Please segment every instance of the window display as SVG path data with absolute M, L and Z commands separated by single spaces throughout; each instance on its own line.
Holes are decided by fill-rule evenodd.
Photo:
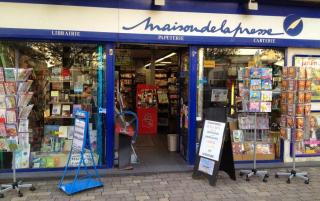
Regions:
M 16 160 L 22 163 L 18 168 L 49 168 L 63 167 L 66 161 L 70 150 L 73 137 L 74 113 L 79 109 L 87 110 L 90 114 L 90 128 L 92 146 L 95 151 L 95 158 L 102 160 L 102 146 L 97 148 L 97 141 L 103 141 L 103 135 L 97 136 L 97 130 L 103 131 L 104 129 L 97 126 L 97 87 L 103 83 L 103 80 L 99 80 L 97 74 L 99 62 L 98 57 L 98 46 L 93 44 L 68 44 L 37 42 L 0 42 L 1 65 L 0 72 L 0 101 L 1 99 L 0 110 L 1 122 L 0 129 L 1 133 L 0 138 L 1 144 L 6 148 L 3 136 L 17 136 L 17 140 L 30 149 L 21 149 L 20 155 L 25 158 Z M 18 118 L 20 124 L 14 124 Z M 14 68 L 11 66 L 19 66 Z
M 253 118 L 250 112 L 262 112 L 264 115 L 258 115 L 257 120 L 257 124 L 259 128 L 257 135 L 258 139 L 257 150 L 257 160 L 274 160 L 280 157 L 279 125 L 280 111 L 279 100 L 281 77 L 281 68 L 283 64 L 284 56 L 284 51 L 279 49 L 219 48 L 200 48 L 199 53 L 198 84 L 197 121 L 203 120 L 205 112 L 208 108 L 231 106 L 228 112 L 228 117 L 232 138 L 233 151 L 235 160 L 252 160 L 253 142 L 252 144 L 253 126 Z M 210 98 L 218 90 L 227 90 L 227 98 L 223 102 L 216 99 Z M 205 65 L 209 61 L 215 65 L 211 66 Z

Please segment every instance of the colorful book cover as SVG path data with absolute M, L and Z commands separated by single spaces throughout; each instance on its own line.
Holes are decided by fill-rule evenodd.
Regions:
M 18 73 L 17 78 L 18 81 L 26 81 L 29 77 L 32 72 L 33 69 L 32 68 L 24 69 L 20 68 L 22 69 L 18 69 Z
M 233 142 L 243 142 L 244 140 L 243 130 L 233 130 L 232 135 L 233 133 Z
M 260 105 L 260 112 L 271 112 L 271 102 L 261 102 Z
M 28 105 L 33 95 L 33 92 L 29 92 L 29 93 L 19 95 L 18 106 L 19 107 L 24 107 Z
M 10 81 L 15 81 L 16 79 L 16 69 L 14 68 L 4 68 L 5 80 L 5 81 L 9 82 Z
M 272 91 L 261 91 L 261 101 L 272 101 Z
M 61 115 L 61 104 L 53 104 L 52 109 L 51 115 L 59 115 L 57 116 Z
M 258 79 L 262 77 L 261 76 L 260 68 L 250 68 L 250 78 L 254 79 Z
M 17 123 L 16 122 L 17 118 L 15 109 L 10 109 L 6 110 L 6 123 L 11 124 Z
M 77 111 L 82 109 L 82 108 L 81 104 L 73 104 L 73 112 L 72 110 L 73 117 L 75 115 Z
M 1 95 L 0 96 L 0 109 L 5 109 L 6 107 L 6 102 L 5 101 L 6 97 Z
M 59 138 L 67 138 L 68 136 L 68 126 L 60 126 L 59 129 Z
M 21 149 L 16 152 L 15 151 L 16 164 L 15 162 L 16 168 L 29 168 L 30 151 L 30 144 L 28 144 L 24 146 L 23 145 L 22 149 Z
M 5 81 L 4 76 L 3 68 L 1 66 L 0 69 L 0 82 L 4 82 Z
M 0 95 L 5 95 L 6 94 L 5 90 L 4 83 L 0 83 Z
M 260 91 L 250 91 L 250 101 L 260 101 L 261 97 L 261 95 Z
M 1 123 L 0 126 L 0 137 L 6 137 L 6 131 L 5 124 Z
M 261 89 L 264 90 L 272 90 L 272 80 L 270 79 L 263 79 L 265 80 L 261 80 Z
M 249 102 L 249 111 L 252 112 L 260 112 L 260 102 Z
M 261 75 L 261 79 L 272 79 L 272 68 L 260 68 Z
M 7 136 L 12 137 L 13 137 L 17 136 L 17 129 L 15 124 L 6 124 L 6 130 Z
M 33 105 L 29 105 L 25 107 L 23 107 L 20 109 L 19 116 L 20 119 L 27 119 L 34 105 L 32 104 Z
M 16 107 L 16 103 L 15 98 L 14 96 L 6 96 L 5 103 L 6 101 L 6 108 L 15 108 Z
M 30 88 L 33 82 L 33 80 L 29 80 L 25 82 L 20 82 L 18 86 L 18 94 L 23 94 L 27 92 Z
M 5 123 L 6 121 L 6 109 L 0 109 L 0 123 Z
M 69 117 L 71 115 L 71 111 L 70 113 L 71 109 L 71 106 L 69 105 L 62 105 L 62 116 L 64 116 Z
M 259 79 L 253 79 L 251 80 L 250 81 L 250 90 L 260 90 L 261 88 L 261 80 Z
M 22 119 L 19 121 L 19 125 L 18 130 L 20 132 L 28 132 L 29 130 L 29 120 L 27 119 Z
M 5 86 L 6 94 L 9 95 L 15 95 L 16 93 L 16 83 L 14 82 L 5 82 Z

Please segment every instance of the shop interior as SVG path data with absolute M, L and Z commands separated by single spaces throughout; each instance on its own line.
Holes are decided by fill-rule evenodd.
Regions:
M 128 44 L 118 44 L 116 50 L 116 79 L 115 83 L 116 99 L 116 110 L 120 111 L 131 111 L 137 114 L 138 122 L 138 135 L 133 146 L 137 154 L 139 163 L 134 165 L 134 167 L 144 166 L 163 167 L 167 165 L 173 166 L 186 164 L 185 160 L 187 149 L 186 145 L 187 143 L 187 123 L 180 124 L 181 120 L 187 122 L 187 110 L 188 92 L 187 76 L 181 77 L 182 74 L 187 74 L 188 70 L 188 48 L 184 46 L 170 46 L 143 44 L 138 45 Z M 117 140 L 119 137 L 116 131 L 116 159 L 115 163 L 117 164 L 117 151 L 122 149 Z M 180 134 L 184 132 L 184 137 Z

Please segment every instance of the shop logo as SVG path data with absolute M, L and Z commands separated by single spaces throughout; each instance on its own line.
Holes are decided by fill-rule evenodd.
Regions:
M 209 33 L 216 34 L 214 33 L 229 35 L 233 37 L 237 37 L 240 35 L 247 35 L 266 36 L 270 36 L 283 35 L 283 32 L 274 32 L 272 28 L 266 28 L 246 27 L 242 22 L 236 23 L 230 23 L 226 18 L 220 22 L 216 23 L 212 20 L 210 20 L 204 25 L 185 24 L 181 24 L 178 22 L 163 24 L 157 24 L 153 21 L 151 17 L 148 17 L 137 23 L 133 25 L 129 26 L 122 26 L 122 29 L 127 31 L 131 30 L 142 29 L 146 31 L 156 31 L 161 32 L 170 33 L 178 31 L 182 33 Z
M 296 15 L 292 14 L 290 15 L 288 15 L 284 20 L 283 26 L 284 30 L 287 34 L 291 36 L 295 36 L 299 35 L 302 31 L 303 27 L 303 23 L 302 18 Z

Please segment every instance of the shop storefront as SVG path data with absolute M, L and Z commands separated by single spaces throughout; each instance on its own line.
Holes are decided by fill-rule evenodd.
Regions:
M 14 76 L 10 81 L 10 69 L 13 73 L 22 69 L 31 69 L 30 78 L 21 81 L 33 80 L 27 94 L 33 97 L 30 101 L 23 101 L 22 106 L 33 105 L 27 121 L 20 121 L 18 112 L 13 119 L 4 119 L 0 124 L 4 131 L 0 138 L 2 143 L 0 149 L 5 149 L 5 138 L 12 137 L 25 145 L 20 154 L 25 157 L 21 161 L 21 168 L 57 168 L 62 167 L 69 150 L 72 137 L 73 112 L 80 108 L 91 112 L 90 127 L 97 161 L 101 167 L 113 168 L 115 156 L 115 112 L 117 83 L 122 84 L 121 93 L 128 93 L 129 87 L 125 88 L 130 79 L 148 71 L 155 77 L 153 83 L 168 84 L 179 80 L 184 92 L 168 95 L 173 99 L 178 98 L 177 108 L 169 107 L 170 114 L 179 116 L 178 121 L 169 121 L 178 125 L 178 142 L 184 159 L 190 164 L 194 164 L 197 145 L 201 131 L 200 122 L 204 120 L 209 107 L 226 107 L 231 130 L 238 130 L 237 122 L 239 114 L 237 105 L 240 94 L 239 89 L 239 70 L 245 67 L 262 67 L 272 69 L 272 74 L 265 83 L 272 83 L 272 87 L 267 89 L 271 92 L 272 105 L 264 124 L 269 124 L 260 136 L 266 142 L 260 143 L 258 160 L 265 162 L 290 162 L 290 143 L 280 139 L 279 133 L 281 112 L 280 101 L 281 72 L 284 66 L 296 65 L 313 69 L 312 96 L 312 133 L 306 136 L 297 148 L 300 161 L 319 160 L 317 133 L 319 129 L 319 105 L 318 94 L 320 59 L 320 31 L 314 28 L 320 26 L 320 15 L 317 7 L 286 6 L 274 4 L 259 4 L 259 10 L 248 10 L 243 3 L 221 3 L 210 1 L 195 1 L 189 0 L 173 1 L 167 0 L 165 6 L 155 6 L 153 1 L 131 1 L 113 0 L 67 3 L 60 2 L 18 1 L 0 2 L 0 63 L 3 70 L 3 81 L 4 90 L 0 97 L 9 104 L 2 104 L 0 111 L 5 115 L 14 108 L 19 108 L 19 98 L 12 101 L 17 102 L 17 107 L 11 105 L 4 85 L 18 81 Z M 133 63 L 144 67 L 143 71 L 135 68 L 132 74 L 132 64 L 124 59 L 140 58 L 133 52 L 138 52 L 138 45 L 148 48 L 148 44 L 153 44 L 152 60 Z M 242 152 L 237 137 L 232 136 L 234 157 L 235 161 L 249 162 L 251 155 Z M 151 66 L 164 65 L 168 56 L 179 67 L 165 73 L 152 72 Z M 28 126 L 25 133 L 30 132 L 30 136 L 20 135 L 20 124 Z M 17 131 L 10 136 L 6 132 L 8 125 L 14 125 Z M 128 105 L 131 100 L 139 102 L 139 98 L 123 98 Z M 249 136 L 244 146 L 251 148 Z M 99 113 L 99 108 L 106 108 L 106 114 Z M 16 90 L 14 97 L 21 97 Z M 169 78 L 163 82 L 164 74 Z M 171 46 L 171 48 L 161 48 L 161 46 Z M 1 155 L 10 158 L 10 154 Z M 163 53 L 158 55 L 160 48 Z M 162 103 L 167 101 L 164 97 Z

